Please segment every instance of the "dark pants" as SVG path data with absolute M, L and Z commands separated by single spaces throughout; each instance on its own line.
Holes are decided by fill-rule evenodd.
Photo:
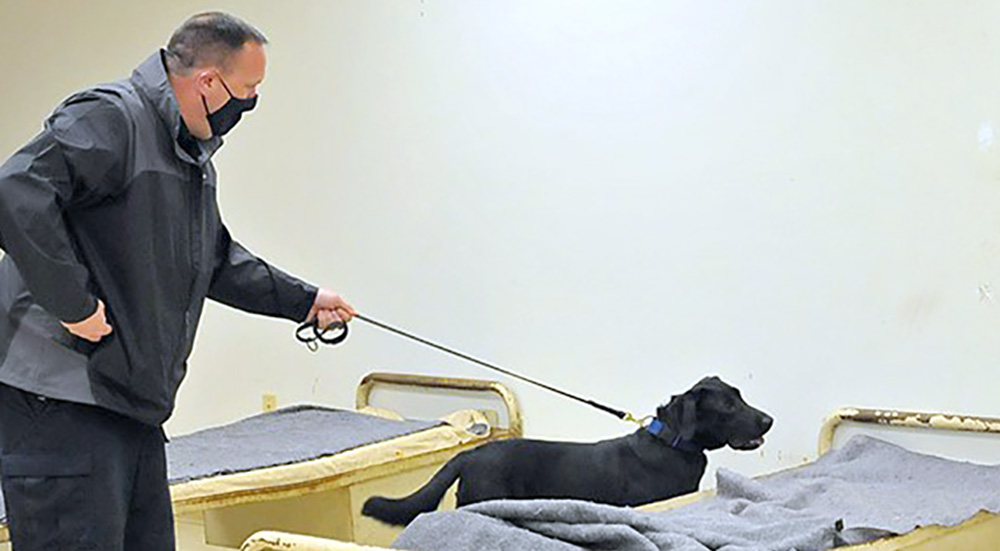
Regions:
M 0 383 L 0 470 L 13 551 L 86 550 L 115 551 L 171 551 L 175 550 L 172 512 L 167 481 L 163 432 L 159 429 L 97 407 L 43 398 Z

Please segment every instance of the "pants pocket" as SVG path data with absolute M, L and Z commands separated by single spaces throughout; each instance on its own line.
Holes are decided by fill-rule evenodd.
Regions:
M 0 406 L 10 411 L 5 417 L 10 417 L 10 423 L 22 426 L 29 425 L 38 420 L 48 409 L 52 402 L 51 400 L 23 390 L 0 383 Z
M 88 486 L 92 470 L 91 457 L 87 455 L 68 457 L 63 454 L 11 454 L 0 457 L 0 473 L 2 477 L 2 487 L 7 509 L 7 520 L 13 545 L 18 551 L 63 550 L 92 550 L 93 509 L 88 499 Z

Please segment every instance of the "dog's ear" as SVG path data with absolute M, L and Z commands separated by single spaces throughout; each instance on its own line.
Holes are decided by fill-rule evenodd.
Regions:
M 694 437 L 697 427 L 697 397 L 691 392 L 673 396 L 668 404 L 658 408 L 657 417 L 672 429 L 673 434 L 684 440 L 690 440 Z
M 681 396 L 682 404 L 682 414 L 678 428 L 681 439 L 689 441 L 694 437 L 697 426 L 696 397 L 690 394 L 685 394 Z

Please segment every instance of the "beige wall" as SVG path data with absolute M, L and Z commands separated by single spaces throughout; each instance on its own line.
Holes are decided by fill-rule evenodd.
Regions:
M 213 7 L 232 10 L 260 26 L 271 38 L 269 73 L 258 110 L 246 118 L 218 156 L 223 214 L 237 237 L 277 265 L 343 292 L 364 312 L 593 398 L 643 413 L 708 373 L 720 374 L 777 418 L 771 440 L 758 454 L 720 453 L 712 461 L 752 473 L 786 466 L 813 454 L 819 420 L 841 404 L 1000 414 L 1000 181 L 1000 160 L 994 134 L 1000 121 L 1000 3 L 937 1 L 495 2 L 445 1 L 178 2 L 0 0 L 0 155 L 5 157 L 31 136 L 54 104 L 80 86 L 125 76 L 189 14 Z M 170 430 L 175 434 L 255 413 L 263 392 L 275 391 L 281 404 L 305 401 L 351 406 L 356 380 L 373 369 L 490 377 L 479 369 L 356 323 L 348 345 L 312 355 L 293 342 L 293 325 L 209 307 Z M 628 427 L 557 397 L 511 382 L 525 405 L 529 435 L 592 440 L 618 434 Z

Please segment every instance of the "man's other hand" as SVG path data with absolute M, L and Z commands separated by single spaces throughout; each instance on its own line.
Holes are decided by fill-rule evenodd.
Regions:
M 103 302 L 98 299 L 97 304 L 97 308 L 94 314 L 80 322 L 70 323 L 60 322 L 69 332 L 76 336 L 91 342 L 99 342 L 103 337 L 108 335 L 112 332 L 112 328 L 107 322 L 105 314 L 105 306 Z

